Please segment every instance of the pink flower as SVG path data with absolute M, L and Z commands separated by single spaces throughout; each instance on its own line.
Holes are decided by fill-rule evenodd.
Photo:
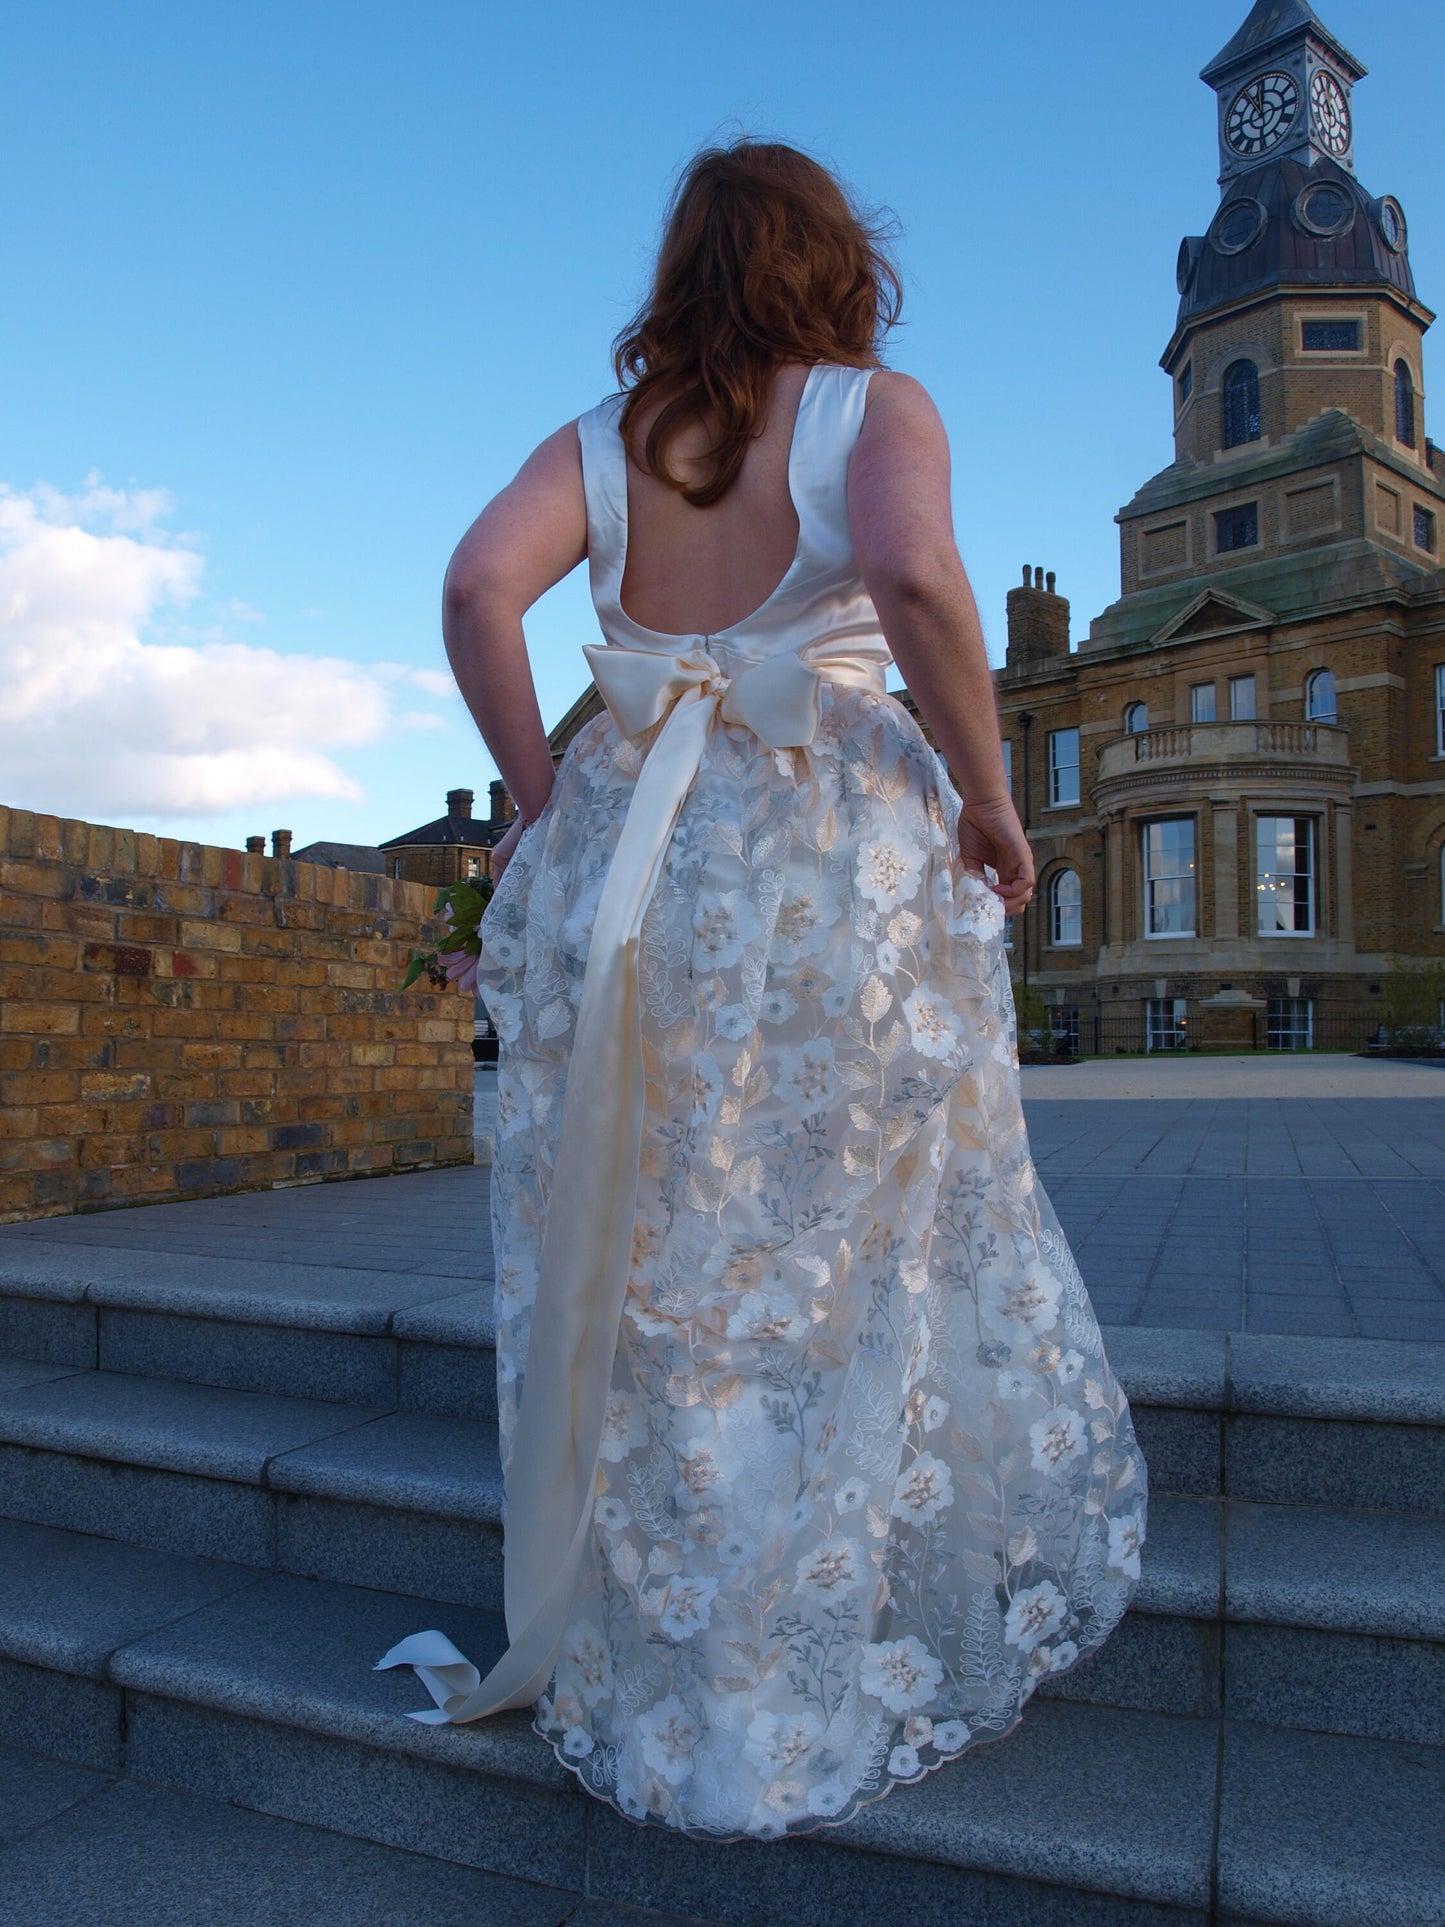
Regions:
M 439 958 L 445 970 L 449 983 L 466 993 L 475 994 L 477 987 L 477 975 L 479 958 L 462 951 L 441 951 Z

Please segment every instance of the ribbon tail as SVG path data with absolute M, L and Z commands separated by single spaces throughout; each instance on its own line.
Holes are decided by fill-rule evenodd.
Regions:
M 602 1431 L 631 1263 L 645 1097 L 638 956 L 640 927 L 656 886 L 678 813 L 698 769 L 715 706 L 699 689 L 674 703 L 642 766 L 603 889 L 592 932 L 542 1242 L 528 1353 L 509 1473 L 504 1591 L 509 1646 L 484 1680 L 442 1634 L 421 1634 L 398 1645 L 383 1663 L 416 1664 L 441 1713 L 421 1719 L 460 1723 L 536 1702 L 551 1679 L 592 1528 L 592 1507 Z

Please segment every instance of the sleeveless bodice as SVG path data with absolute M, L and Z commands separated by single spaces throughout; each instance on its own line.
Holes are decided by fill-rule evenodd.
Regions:
M 785 576 L 766 600 L 745 619 L 716 631 L 673 634 L 650 630 L 627 615 L 620 602 L 628 539 L 626 450 L 617 425 L 625 397 L 613 396 L 578 419 L 587 509 L 590 582 L 598 622 L 608 643 L 629 649 L 676 654 L 698 647 L 738 665 L 814 643 L 836 641 L 845 649 L 869 642 L 888 660 L 877 613 L 858 573 L 848 522 L 846 491 L 848 461 L 861 429 L 871 370 L 818 362 L 809 369 L 797 410 L 788 464 L 788 487 L 799 521 L 797 548 Z

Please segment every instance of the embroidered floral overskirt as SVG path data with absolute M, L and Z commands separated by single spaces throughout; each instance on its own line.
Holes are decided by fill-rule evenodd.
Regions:
M 715 726 L 641 932 L 647 1102 L 633 1259 L 597 1479 L 593 1532 L 552 1687 L 535 1724 L 587 1786 L 630 1816 L 719 1837 L 776 1835 L 829 1823 L 1015 1723 L 1039 1679 L 1072 1666 L 1117 1624 L 1137 1583 L 1147 1507 L 1147 1470 L 1082 1281 L 1030 1161 L 1021 1111 L 999 899 L 956 861 L 957 795 L 913 719 L 893 698 L 825 687 L 820 729 L 807 749 L 767 752 L 745 728 Z M 592 919 L 648 737 L 625 741 L 604 713 L 568 747 L 548 809 L 524 836 L 484 919 L 480 986 L 501 1037 L 493 1198 L 502 1456 L 506 1466 L 526 1367 L 531 1302 Z

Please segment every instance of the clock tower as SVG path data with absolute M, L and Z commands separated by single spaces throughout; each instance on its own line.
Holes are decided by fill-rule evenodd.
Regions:
M 1244 25 L 1200 75 L 1217 92 L 1221 186 L 1270 159 L 1290 157 L 1308 168 L 1327 158 L 1351 174 L 1354 170 L 1351 89 L 1367 70 L 1327 31 L 1306 0 L 1258 0 Z

